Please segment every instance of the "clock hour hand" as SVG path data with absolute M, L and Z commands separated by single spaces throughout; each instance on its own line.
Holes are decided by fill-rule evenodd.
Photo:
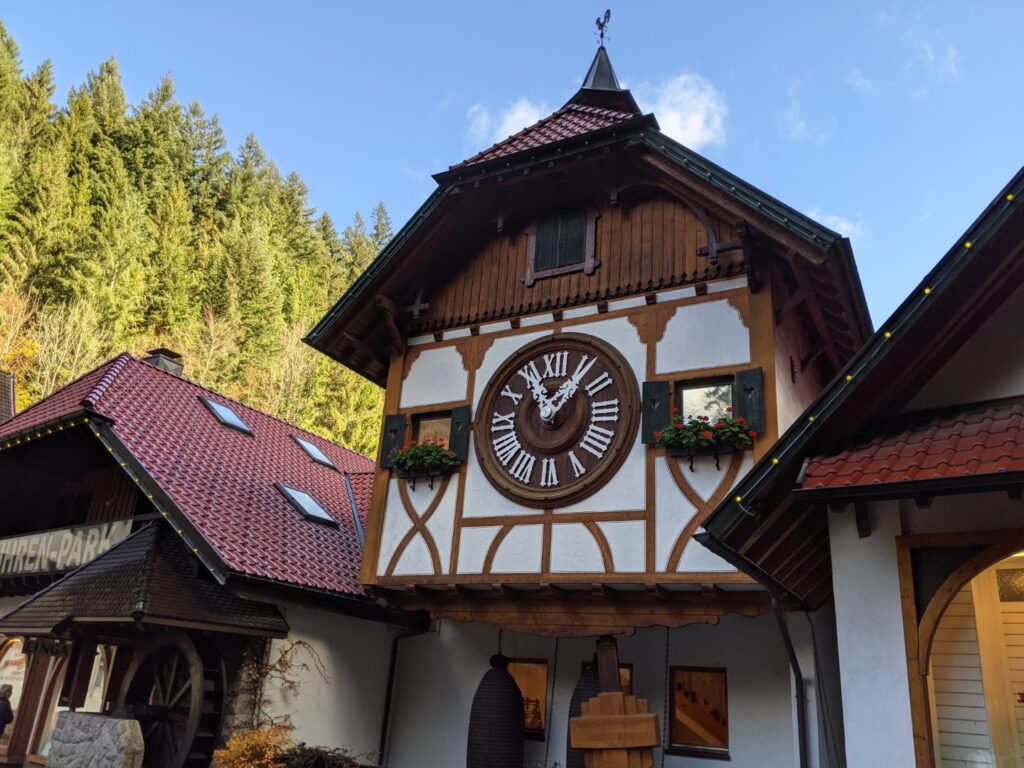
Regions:
M 551 407 L 553 408 L 552 417 L 571 399 L 579 388 L 582 379 L 589 371 L 596 361 L 597 357 L 589 357 L 584 355 L 572 376 L 563 383 L 556 392 L 551 401 Z

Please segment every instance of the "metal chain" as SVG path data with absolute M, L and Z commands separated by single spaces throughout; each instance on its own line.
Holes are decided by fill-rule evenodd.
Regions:
M 669 714 L 669 703 L 671 686 L 670 671 L 670 629 L 667 625 L 665 628 L 665 642 L 664 665 L 665 682 L 663 707 L 661 751 L 660 762 L 660 768 L 664 768 L 665 764 L 666 750 L 668 742 Z
M 556 711 L 555 702 L 555 695 L 557 676 L 559 648 L 560 637 L 555 637 L 554 653 L 552 665 L 550 700 L 550 705 L 548 719 L 550 721 L 553 713 Z M 548 722 L 548 735 L 545 741 L 545 748 L 543 768 L 547 768 L 551 741 L 552 728 Z

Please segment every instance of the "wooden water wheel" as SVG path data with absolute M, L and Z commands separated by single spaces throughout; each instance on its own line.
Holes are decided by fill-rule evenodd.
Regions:
M 223 705 L 224 678 L 222 666 L 212 650 L 198 648 L 191 638 L 181 632 L 155 634 L 138 646 L 127 669 L 118 702 L 118 708 L 130 712 L 140 723 L 145 745 L 143 768 L 189 768 L 209 765 L 220 724 Z

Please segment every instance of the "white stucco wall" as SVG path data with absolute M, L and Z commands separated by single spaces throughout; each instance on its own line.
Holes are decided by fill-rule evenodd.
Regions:
M 970 403 L 1015 396 L 1024 394 L 1024 349 L 1011 341 L 1017 339 L 1024 324 L 1024 285 L 1015 291 L 916 395 L 906 409 L 914 411 L 961 403 Z
M 847 762 L 848 768 L 876 768 L 880 766 L 913 766 L 915 762 L 895 538 L 900 532 L 900 518 L 896 502 L 872 505 L 873 532 L 868 538 L 859 538 L 853 513 L 829 514 L 837 642 L 840 665 Z
M 464 764 L 470 707 L 476 688 L 488 667 L 488 658 L 499 650 L 499 632 L 488 626 L 441 621 L 427 634 L 404 640 L 401 645 L 388 754 L 387 768 L 450 768 Z M 718 626 L 694 626 L 671 630 L 668 664 L 727 668 L 731 765 L 764 768 L 792 768 L 796 763 L 795 711 L 791 675 L 774 615 L 765 615 L 757 618 L 725 617 Z M 500 638 L 500 651 L 511 657 L 545 658 L 554 681 L 553 700 L 549 693 L 547 741 L 526 741 L 527 765 L 564 765 L 568 723 L 568 705 L 584 661 L 593 657 L 594 638 L 561 639 L 505 633 Z M 632 663 L 635 694 L 648 700 L 653 711 L 663 718 L 666 665 L 665 647 L 666 629 L 640 629 L 634 637 L 618 637 L 620 662 Z M 816 672 L 807 632 L 799 633 L 804 616 L 793 616 L 794 640 L 802 650 L 803 670 L 813 692 Z M 721 761 L 666 755 L 666 768 L 690 768 L 717 765 Z M 818 737 L 814 735 L 811 766 L 826 766 L 818 760 Z M 817 727 L 817 716 L 811 711 L 811 727 Z M 809 712 L 817 707 L 812 697 L 808 707 Z M 660 750 L 656 750 L 655 765 L 660 764 Z
M 314 661 L 304 649 L 298 652 L 295 662 L 306 665 L 308 669 L 296 669 L 294 675 L 301 685 L 295 694 L 271 683 L 267 692 L 271 705 L 268 712 L 275 716 L 289 714 L 295 728 L 294 737 L 311 745 L 348 749 L 354 756 L 378 752 L 382 724 L 393 631 L 385 625 L 298 606 L 283 606 L 282 610 L 291 628 L 288 640 L 273 640 L 270 659 L 274 660 L 288 641 L 303 641 L 313 646 L 326 674 L 321 676 Z

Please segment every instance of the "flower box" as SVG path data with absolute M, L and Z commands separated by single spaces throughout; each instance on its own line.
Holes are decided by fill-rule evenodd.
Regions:
M 687 458 L 690 470 L 694 471 L 693 459 L 698 456 L 714 456 L 717 470 L 721 470 L 720 461 L 720 456 L 741 452 L 748 449 L 733 443 L 726 442 L 707 445 L 672 445 L 666 446 L 666 454 L 673 457 Z
M 425 469 L 418 469 L 408 470 L 397 467 L 393 468 L 393 473 L 396 478 L 403 479 L 408 481 L 412 490 L 415 490 L 417 480 L 427 480 L 429 489 L 433 490 L 435 480 L 446 476 L 456 470 L 458 466 L 450 466 Z

